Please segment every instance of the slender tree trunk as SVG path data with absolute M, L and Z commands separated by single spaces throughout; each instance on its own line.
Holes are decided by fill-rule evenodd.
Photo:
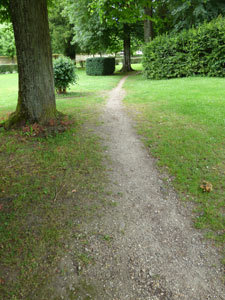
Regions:
M 131 67 L 131 46 L 130 33 L 130 29 L 128 24 L 124 24 L 123 29 L 123 43 L 124 53 L 123 66 L 121 70 L 121 72 L 126 72 L 133 71 L 133 69 Z
M 146 43 L 152 40 L 153 40 L 154 36 L 153 28 L 153 24 L 152 20 L 151 20 L 147 18 L 144 21 L 144 38 Z M 145 15 L 148 17 L 152 18 L 153 14 L 153 10 L 151 4 L 149 7 L 145 7 L 144 10 Z
M 50 41 L 47 11 L 47 0 L 10 0 L 10 12 L 13 25 L 16 45 L 19 77 L 19 85 L 18 102 L 16 112 L 12 115 L 6 123 L 4 127 L 8 128 L 17 123 L 23 121 L 28 121 L 32 123 L 36 122 L 45 124 L 51 119 L 55 119 L 57 113 L 56 108 L 54 88 L 54 82 Z

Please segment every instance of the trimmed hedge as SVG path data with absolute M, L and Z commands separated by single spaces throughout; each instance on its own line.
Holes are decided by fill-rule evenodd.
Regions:
M 8 65 L 8 64 L 6 65 L 0 65 L 0 74 L 10 73 L 17 72 L 18 70 L 18 68 L 16 64 Z
M 90 58 L 86 59 L 86 74 L 89 75 L 95 75 L 99 76 L 104 75 L 110 75 L 114 73 L 115 69 L 115 58 L 113 57 L 93 57 L 95 58 Z
M 157 79 L 181 77 L 199 75 L 204 76 L 225 77 L 225 18 L 219 17 L 211 22 L 202 25 L 195 29 L 191 29 L 187 31 L 183 31 L 177 34 L 164 35 L 158 37 L 151 42 L 147 44 L 144 50 L 143 63 L 144 73 L 148 79 Z

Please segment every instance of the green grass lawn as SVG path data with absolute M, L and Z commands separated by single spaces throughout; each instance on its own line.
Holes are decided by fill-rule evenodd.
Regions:
M 84 70 L 78 70 L 79 82 L 71 88 L 66 95 L 57 96 L 57 109 L 67 114 L 74 121 L 69 130 L 54 137 L 36 138 L 19 130 L 15 130 L 6 132 L 0 127 L 0 255 L 1 259 L 0 272 L 0 295 L 5 300 L 38 299 L 49 299 L 53 292 L 50 283 L 56 266 L 67 250 L 65 242 L 79 235 L 79 224 L 97 216 L 102 206 L 106 204 L 107 185 L 103 161 L 104 151 L 98 138 L 90 128 L 98 123 L 99 108 L 104 102 L 106 92 L 116 86 L 123 75 L 99 77 L 86 76 Z M 130 76 L 125 85 L 128 92 L 126 103 L 132 110 L 139 111 L 136 115 L 139 132 L 145 137 L 145 141 L 152 154 L 158 158 L 158 164 L 174 178 L 174 185 L 183 197 L 197 203 L 195 223 L 197 227 L 205 227 L 209 235 L 219 242 L 224 240 L 224 196 L 225 184 L 224 124 L 225 109 L 223 91 L 225 79 L 194 78 L 160 81 L 145 80 L 141 75 Z M 17 74 L 0 75 L 0 120 L 4 120 L 9 113 L 15 110 L 17 99 Z M 73 254 L 73 259 L 83 265 L 93 260 L 81 251 Z M 203 180 L 211 182 L 213 187 L 212 193 L 203 193 L 199 187 Z M 81 237 L 80 243 L 85 247 L 85 237 Z M 142 66 L 138 65 L 135 69 L 140 70 Z
M 144 140 L 149 150 L 157 159 L 160 170 L 165 171 L 172 176 L 174 186 L 179 192 L 182 198 L 186 200 L 190 199 L 196 203 L 196 212 L 195 225 L 199 228 L 205 228 L 208 236 L 220 242 L 225 242 L 225 237 L 224 233 L 225 225 L 224 213 L 225 197 L 225 95 L 224 91 L 225 79 L 221 78 L 199 78 L 201 77 L 167 80 L 154 81 L 144 79 L 142 75 L 130 76 L 125 84 L 128 94 L 125 100 L 128 107 L 134 112 L 140 112 L 134 114 L 136 118 L 138 131 L 144 138 Z M 204 180 L 212 184 L 213 190 L 208 193 L 201 190 L 200 186 Z
M 0 299 L 37 299 L 37 292 L 39 299 L 49 299 L 53 292 L 50 288 L 49 280 L 54 274 L 54 268 L 66 252 L 66 243 L 71 237 L 76 238 L 79 232 L 79 222 L 85 221 L 97 215 L 102 205 L 105 205 L 105 171 L 102 163 L 103 151 L 98 138 L 88 127 L 94 125 L 98 122 L 99 105 L 103 103 L 106 91 L 115 87 L 122 75 L 117 75 L 102 77 L 87 77 L 84 71 L 78 70 L 79 82 L 71 88 L 66 96 L 57 96 L 57 109 L 69 115 L 74 121 L 69 130 L 54 137 L 42 138 L 36 138 L 29 134 L 25 134 L 20 130 L 5 132 L 1 127 L 0 132 L 0 237 L 1 244 L 0 249 L 1 262 L 0 267 Z M 0 75 L 0 119 L 4 120 L 7 114 L 15 110 L 17 99 L 17 73 L 7 75 Z M 86 258 L 85 253 L 74 253 L 74 261 L 80 261 L 81 265 L 92 258 Z
M 79 69 L 77 70 L 78 78 L 78 83 L 72 86 L 68 89 L 68 94 L 64 96 L 57 96 L 57 99 L 61 99 L 57 103 L 57 109 L 68 110 L 72 108 L 79 107 L 83 107 L 90 104 L 91 105 L 94 103 L 98 103 L 102 101 L 102 95 L 101 93 L 100 98 L 98 93 L 112 89 L 120 79 L 122 75 L 117 73 L 112 76 L 105 76 L 103 81 L 101 76 L 91 76 L 87 77 L 84 70 Z M 6 75 L 0 75 L 0 118 L 4 118 L 6 113 L 14 111 L 16 106 L 17 101 L 18 83 L 18 74 L 8 74 Z M 67 98 L 66 102 L 61 101 L 62 98 Z

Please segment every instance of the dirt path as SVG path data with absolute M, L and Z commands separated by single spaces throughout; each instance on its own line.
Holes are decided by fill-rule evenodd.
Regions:
M 192 221 L 191 205 L 184 206 L 179 200 L 173 190 L 164 184 L 157 171 L 154 160 L 143 145 L 133 128 L 133 123 L 127 115 L 122 103 L 125 92 L 122 87 L 126 77 L 124 77 L 117 86 L 109 95 L 107 103 L 103 108 L 102 125 L 96 129 L 96 133 L 102 137 L 103 142 L 106 147 L 108 175 L 110 180 L 112 193 L 107 200 L 113 204 L 110 208 L 107 204 L 104 212 L 90 222 L 84 222 L 80 227 L 82 246 L 78 236 L 68 247 L 68 251 L 60 262 L 58 269 L 62 271 L 55 274 L 52 284 L 50 299 L 66 299 L 122 300 L 194 300 L 225 299 L 225 289 L 222 281 L 223 271 L 217 251 L 208 241 L 204 240 L 201 233 L 193 228 Z M 73 257 L 73 253 L 79 253 L 79 247 L 82 261 L 88 263 L 84 269 Z M 37 299 L 45 299 L 39 295 Z M 112 161 L 110 166 L 108 158 Z
M 90 264 L 88 268 L 84 271 L 84 275 L 90 283 L 97 287 L 97 295 L 90 299 L 139 300 L 165 300 L 183 299 L 192 300 L 225 299 L 225 290 L 221 279 L 223 275 L 217 252 L 202 237 L 201 233 L 192 228 L 190 210 L 180 203 L 173 191 L 168 189 L 160 178 L 154 165 L 154 161 L 142 144 L 132 127 L 132 122 L 126 114 L 121 102 L 125 94 L 122 86 L 127 77 L 124 77 L 116 88 L 111 91 L 102 116 L 103 124 L 100 128 L 100 133 L 104 139 L 107 147 L 107 153 L 112 161 L 109 173 L 112 184 L 113 195 L 111 200 L 116 201 L 117 206 L 107 211 L 105 215 L 87 226 L 86 230 L 89 234 L 90 246 L 85 250 L 94 256 L 95 264 Z

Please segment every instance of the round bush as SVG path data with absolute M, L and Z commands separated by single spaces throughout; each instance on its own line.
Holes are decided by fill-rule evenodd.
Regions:
M 70 84 L 76 83 L 77 79 L 77 75 L 76 77 L 74 62 L 71 59 L 66 57 L 60 56 L 60 57 L 56 59 L 53 61 L 54 75 L 55 87 L 57 91 L 57 93 L 66 93 L 66 90 Z

